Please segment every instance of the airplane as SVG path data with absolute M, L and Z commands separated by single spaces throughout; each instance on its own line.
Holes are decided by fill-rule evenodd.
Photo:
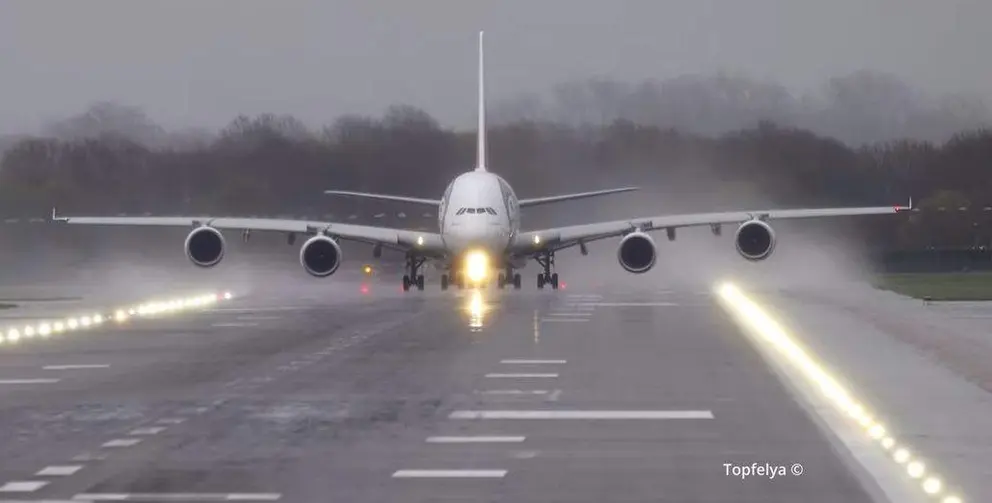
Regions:
M 521 230 L 521 208 L 631 191 L 637 187 L 626 187 L 520 200 L 505 179 L 490 171 L 487 161 L 486 112 L 483 35 L 480 31 L 478 50 L 478 124 L 475 168 L 461 174 L 448 184 L 439 200 L 326 189 L 326 194 L 405 202 L 437 208 L 438 233 L 333 222 L 284 219 L 198 216 L 101 217 L 59 216 L 53 207 L 51 219 L 64 224 L 193 227 L 184 242 L 185 254 L 194 265 L 206 268 L 219 264 L 227 249 L 221 229 L 242 230 L 246 241 L 251 230 L 285 232 L 291 245 L 298 234 L 310 236 L 301 246 L 298 259 L 306 272 L 315 277 L 331 277 L 339 268 L 343 256 L 339 240 L 372 244 L 374 258 L 380 258 L 383 248 L 401 251 L 406 257 L 403 291 L 425 288 L 422 268 L 428 259 L 444 271 L 439 280 L 442 291 L 450 285 L 480 287 L 489 284 L 495 271 L 498 287 L 521 288 L 521 270 L 531 258 L 543 268 L 537 275 L 537 288 L 559 289 L 559 275 L 554 271 L 556 252 L 577 246 L 583 255 L 588 255 L 587 243 L 618 237 L 617 259 L 623 270 L 640 275 L 654 268 L 658 250 L 650 233 L 664 229 L 669 240 L 674 240 L 678 228 L 709 226 L 714 235 L 720 235 L 722 225 L 738 225 L 734 237 L 737 253 L 751 262 L 769 258 L 777 242 L 770 220 L 889 214 L 912 210 L 912 199 L 907 206 L 762 210 L 651 216 L 525 231 Z

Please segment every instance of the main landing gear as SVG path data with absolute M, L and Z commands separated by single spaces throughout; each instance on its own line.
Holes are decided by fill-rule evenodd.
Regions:
M 453 274 L 441 274 L 441 288 L 443 291 L 448 289 L 450 285 L 454 284 L 460 289 L 464 289 L 465 285 L 464 278 L 463 278 L 452 273 Z
M 502 289 L 508 284 L 512 284 L 515 289 L 520 289 L 522 284 L 521 281 L 521 275 L 518 273 L 513 273 L 511 269 L 508 268 L 506 272 L 498 274 L 497 283 L 499 288 Z
M 406 267 L 408 271 L 408 274 L 404 275 L 402 285 L 404 291 L 409 291 L 411 286 L 416 285 L 418 290 L 423 291 L 425 284 L 423 275 L 419 273 L 421 267 L 427 259 L 413 256 L 408 256 L 406 260 Z
M 535 256 L 535 260 L 543 267 L 544 271 L 542 274 L 538 274 L 537 279 L 537 285 L 538 289 L 543 289 L 545 285 L 549 285 L 556 290 L 559 288 L 559 275 L 556 273 L 552 273 L 554 266 L 554 252 L 546 251 Z

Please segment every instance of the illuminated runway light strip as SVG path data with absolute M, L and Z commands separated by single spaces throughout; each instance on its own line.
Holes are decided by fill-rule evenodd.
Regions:
M 751 333 L 756 334 L 780 353 L 829 399 L 833 405 L 863 428 L 866 434 L 884 450 L 892 453 L 891 458 L 894 462 L 905 467 L 907 474 L 914 479 L 921 480 L 921 488 L 925 494 L 938 498 L 941 503 L 964 503 L 962 497 L 947 492 L 945 483 L 940 476 L 929 471 L 923 461 L 916 458 L 908 447 L 900 443 L 869 411 L 822 366 L 815 362 L 811 356 L 774 320 L 732 283 L 724 283 L 717 287 L 716 292 L 724 304 Z
M 451 413 L 448 419 L 577 419 L 600 420 L 651 420 L 674 419 L 713 419 L 712 411 L 705 410 L 459 410 Z
M 398 470 L 391 476 L 394 478 L 503 478 L 507 474 L 507 470 Z
M 56 334 L 99 326 L 112 319 L 119 323 L 123 323 L 133 316 L 140 316 L 164 312 L 179 311 L 185 308 L 198 307 L 233 298 L 233 294 L 229 292 L 193 296 L 186 298 L 176 298 L 168 301 L 147 303 L 134 307 L 116 309 L 113 315 L 107 315 L 100 313 L 67 317 L 63 320 L 42 322 L 37 325 L 30 325 L 18 328 L 12 327 L 0 331 L 0 344 L 8 343 L 13 344 L 26 339 L 33 339 L 38 336 L 45 338 Z
M 276 501 L 281 499 L 281 494 L 277 493 L 81 493 L 73 496 L 73 501 Z

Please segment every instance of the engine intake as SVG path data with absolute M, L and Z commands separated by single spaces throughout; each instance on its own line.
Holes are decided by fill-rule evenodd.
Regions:
M 319 235 L 309 239 L 302 245 L 300 253 L 300 261 L 307 273 L 317 277 L 326 277 L 331 275 L 336 272 L 340 264 L 342 256 L 342 251 L 337 242 L 327 236 Z
M 617 254 L 620 265 L 627 271 L 633 273 L 644 273 L 648 271 L 655 265 L 656 259 L 656 247 L 653 240 L 649 235 L 639 231 L 636 231 L 625 236 L 620 243 Z
M 775 248 L 776 240 L 775 234 L 771 226 L 765 222 L 760 220 L 751 220 L 742 224 L 736 232 L 735 239 L 736 248 L 739 254 L 747 260 L 756 261 L 764 260 L 769 257 Z
M 194 264 L 201 267 L 212 267 L 218 264 L 224 256 L 226 246 L 222 233 L 213 227 L 205 226 L 201 226 L 190 232 L 185 241 L 184 245 L 186 254 L 190 261 Z

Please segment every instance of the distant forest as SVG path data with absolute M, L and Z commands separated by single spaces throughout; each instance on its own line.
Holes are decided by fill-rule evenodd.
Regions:
M 493 104 L 489 165 L 507 179 L 522 197 L 631 184 L 668 196 L 675 203 L 636 207 L 639 216 L 671 212 L 783 206 L 904 204 L 910 196 L 922 211 L 895 223 L 870 220 L 861 229 L 869 243 L 888 249 L 987 247 L 992 236 L 992 133 L 982 128 L 988 114 L 981 104 L 942 100 L 942 105 L 922 105 L 896 83 L 870 73 L 834 82 L 835 102 L 831 107 L 788 108 L 788 98 L 771 87 L 725 77 L 667 82 L 634 86 L 593 82 L 569 87 L 547 103 L 528 96 Z M 290 116 L 270 114 L 235 118 L 223 131 L 167 131 L 133 107 L 101 101 L 81 114 L 53 124 L 37 135 L 7 138 L 0 166 L 0 218 L 44 217 L 56 203 L 62 212 L 97 214 L 202 214 L 367 219 L 375 213 L 409 214 L 407 225 L 432 227 L 434 214 L 424 215 L 424 209 L 334 198 L 321 194 L 324 188 L 387 192 L 437 198 L 450 178 L 474 165 L 475 131 L 443 129 L 427 112 L 408 106 L 392 106 L 380 117 L 344 116 L 317 130 Z M 621 195 L 571 207 L 532 220 L 561 222 L 583 207 L 582 215 L 633 216 Z

